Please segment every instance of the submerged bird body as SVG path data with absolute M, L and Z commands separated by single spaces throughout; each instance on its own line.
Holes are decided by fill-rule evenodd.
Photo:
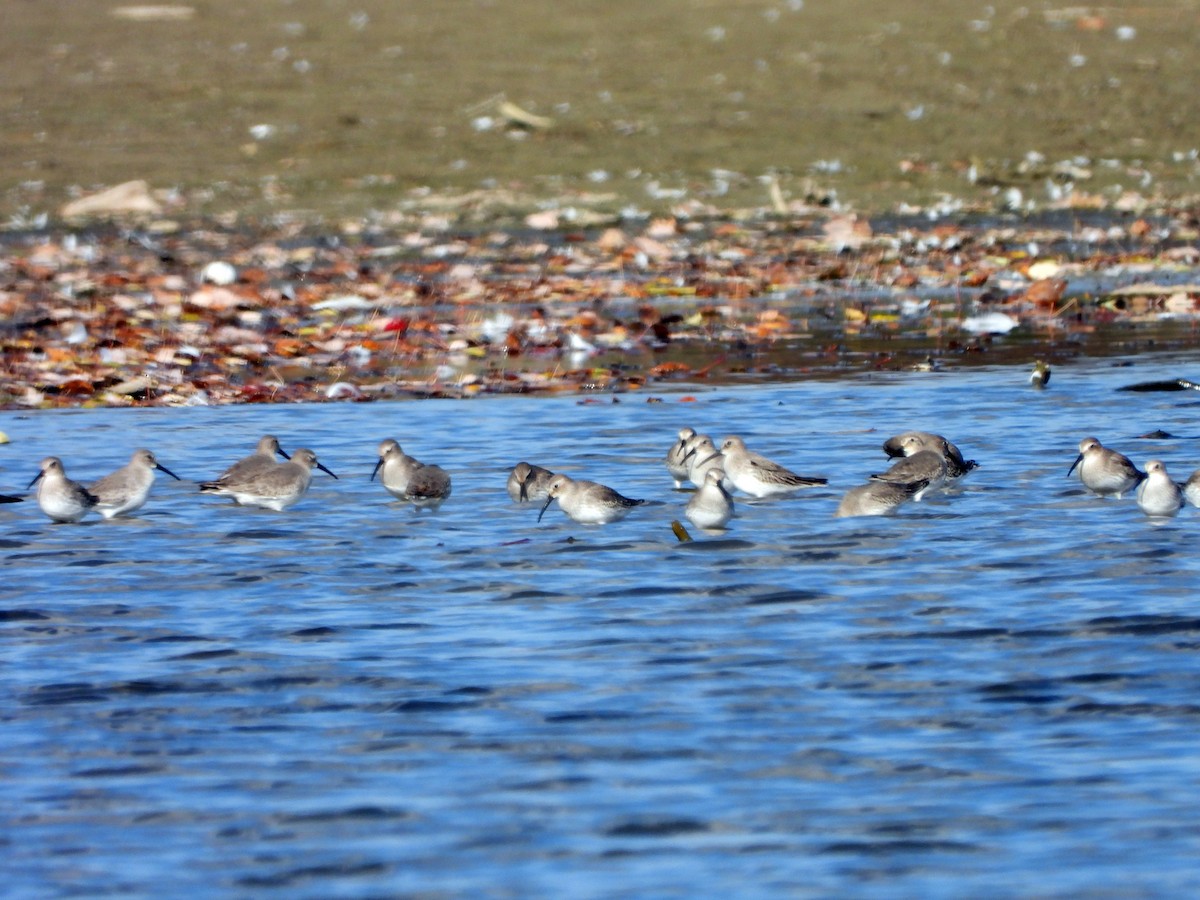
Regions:
M 1153 517 L 1174 517 L 1184 505 L 1184 491 L 1170 477 L 1164 464 L 1157 460 L 1151 460 L 1146 463 L 1145 471 L 1146 477 L 1137 487 L 1136 499 L 1139 506 L 1146 515 Z
M 734 509 L 732 498 L 723 485 L 724 471 L 718 468 L 712 468 L 707 471 L 704 483 L 688 502 L 685 511 L 686 517 L 696 526 L 705 529 L 723 529 L 733 515 Z
M 1111 495 L 1118 499 L 1125 493 L 1134 488 L 1146 477 L 1126 456 L 1116 451 L 1103 447 L 1095 437 L 1082 439 L 1078 446 L 1079 453 L 1068 472 L 1069 477 L 1078 466 L 1081 481 L 1086 488 L 1100 496 Z
M 162 471 L 179 481 L 179 476 L 160 464 L 150 450 L 140 449 L 135 452 L 127 465 L 90 485 L 89 491 L 98 498 L 97 511 L 106 519 L 124 515 L 140 509 L 145 503 L 155 479 L 155 471 Z
M 919 450 L 912 455 L 899 458 L 886 472 L 870 475 L 870 481 L 892 484 L 907 488 L 913 487 L 910 498 L 917 502 L 928 493 L 936 490 L 943 485 L 947 477 L 948 464 L 942 454 L 932 450 Z
M 544 468 L 524 462 L 519 462 L 513 469 L 508 477 L 507 488 L 508 494 L 514 503 L 528 503 L 541 501 L 546 499 L 550 481 L 554 478 L 554 473 Z
M 946 463 L 946 479 L 953 480 L 961 477 L 979 466 L 974 460 L 965 460 L 958 447 L 939 434 L 917 431 L 910 431 L 889 438 L 883 445 L 884 452 L 891 458 L 908 457 L 925 450 L 936 452 L 942 456 Z
M 47 457 L 41 461 L 39 474 L 29 483 L 29 488 L 38 482 L 37 499 L 41 511 L 54 521 L 64 523 L 78 523 L 98 502 L 97 498 L 80 484 L 68 478 L 60 460 L 55 457 Z
M 203 492 L 230 497 L 242 505 L 261 507 L 281 511 L 297 502 L 307 491 L 311 483 L 314 468 L 318 468 L 336 479 L 336 475 L 319 462 L 314 451 L 302 448 L 295 451 L 287 462 L 273 463 L 270 468 L 258 468 L 236 478 L 224 478 L 217 482 L 206 483 L 200 487 Z
M 564 475 L 556 475 L 550 482 L 545 503 L 539 515 L 539 522 L 552 501 L 557 500 L 561 509 L 574 521 L 581 524 L 608 524 L 624 518 L 634 507 L 643 504 L 644 500 L 627 498 L 611 488 L 595 482 L 571 479 Z
M 894 513 L 901 505 L 926 489 L 929 482 L 919 480 L 901 484 L 882 481 L 873 481 L 849 489 L 842 498 L 835 514 L 836 517 L 884 516 Z
M 727 437 L 720 450 L 724 458 L 723 466 L 728 480 L 736 489 L 756 498 L 761 498 L 794 492 L 803 488 L 827 484 L 826 478 L 802 476 L 759 454 L 748 450 L 741 437 Z
M 450 475 L 438 465 L 421 464 L 410 476 L 404 499 L 411 503 L 418 511 L 424 509 L 436 510 L 451 495 L 452 485 Z

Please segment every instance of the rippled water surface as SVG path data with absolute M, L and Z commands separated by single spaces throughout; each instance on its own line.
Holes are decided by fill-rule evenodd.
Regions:
M 52 526 L 31 502 L 0 507 L 3 728 L 0 850 L 12 896 L 219 894 L 498 896 L 1181 896 L 1200 887 L 1200 611 L 1195 509 L 1162 526 L 1145 519 L 1134 502 L 1091 499 L 1066 474 L 1081 438 L 1093 434 L 1141 462 L 1157 456 L 1180 481 L 1200 463 L 1200 393 L 1117 393 L 1119 384 L 1189 374 L 1177 360 L 1121 368 L 1100 361 L 1057 370 L 1049 391 L 1031 392 L 1024 371 L 1004 368 L 798 384 L 644 396 L 380 404 L 3 414 L 2 492 L 18 492 L 51 452 L 81 481 L 109 472 L 142 445 L 186 480 L 210 478 L 270 431 L 289 449 L 310 445 L 341 480 L 318 474 L 307 497 L 284 514 L 238 507 L 161 476 L 141 518 Z M 751 446 L 803 473 L 827 475 L 831 486 L 777 502 L 742 503 L 728 533 L 679 544 L 670 530 L 688 496 L 674 491 L 660 460 L 683 424 L 714 434 L 742 433 Z M 955 492 L 909 506 L 893 519 L 833 519 L 839 494 L 885 466 L 881 441 L 911 427 L 943 432 L 981 465 Z M 512 507 L 503 488 L 508 467 L 522 458 L 659 502 L 607 527 L 574 526 L 560 511 Z M 381 437 L 453 472 L 454 494 L 439 513 L 417 517 L 368 480 Z M 1177 437 L 1138 440 L 1156 428 Z

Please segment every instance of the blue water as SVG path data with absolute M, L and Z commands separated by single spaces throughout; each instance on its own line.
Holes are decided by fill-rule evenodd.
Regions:
M 545 399 L 0 414 L 12 443 L 0 448 L 0 492 L 18 492 L 51 452 L 85 482 L 117 467 L 140 445 L 186 480 L 210 478 L 270 431 L 289 449 L 310 445 L 341 480 L 318 474 L 307 497 L 285 513 L 241 508 L 161 476 L 139 519 L 52 526 L 31 502 L 0 507 L 0 696 L 4 697 L 0 771 L 0 846 L 7 896 L 234 896 L 741 897 L 1184 896 L 1200 888 L 1200 615 L 1196 509 L 1162 526 L 1145 519 L 1134 502 L 1092 499 L 1065 475 L 1081 438 L 1092 434 L 1143 462 L 1155 456 L 1181 481 L 1200 463 L 1200 393 L 1116 393 L 1120 384 L 1188 374 L 1185 361 L 1159 359 L 1124 368 L 1104 360 L 1057 368 L 1049 391 L 1031 392 L 1023 368 L 897 375 L 692 392 Z M 831 484 L 787 500 L 740 504 L 728 534 L 679 544 L 670 530 L 688 495 L 674 492 L 660 461 L 683 424 L 714 434 L 742 433 L 751 447 Z M 833 519 L 840 493 L 888 464 L 879 447 L 889 435 L 913 428 L 942 432 L 981 464 L 954 493 L 930 498 L 889 519 Z M 521 458 L 658 502 L 609 527 L 574 526 L 560 511 L 511 506 L 503 487 L 508 469 Z M 455 493 L 438 514 L 416 516 L 369 481 L 378 441 L 386 436 L 453 473 Z M 1137 440 L 1157 428 L 1177 438 Z

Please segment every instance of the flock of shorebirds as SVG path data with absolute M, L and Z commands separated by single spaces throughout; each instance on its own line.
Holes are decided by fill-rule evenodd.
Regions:
M 749 449 L 741 437 L 726 437 L 718 448 L 712 438 L 689 427 L 682 429 L 663 460 L 679 491 L 689 482 L 696 487 L 683 513 L 692 524 L 706 531 L 722 531 L 734 515 L 734 492 L 756 499 L 780 496 L 828 483 L 826 478 L 801 475 Z M 912 430 L 888 439 L 882 446 L 893 465 L 843 494 L 836 511 L 836 517 L 878 516 L 891 514 L 904 504 L 952 485 L 978 466 L 965 458 L 955 445 L 940 435 Z M 69 479 L 58 457 L 44 458 L 30 488 L 37 484 L 37 501 L 42 512 L 55 522 L 78 522 L 93 511 L 106 518 L 130 515 L 145 505 L 158 470 L 180 480 L 147 449 L 137 449 L 127 465 L 87 486 Z M 200 492 L 229 498 L 239 504 L 283 511 L 306 494 L 316 469 L 338 478 L 307 448 L 285 453 L 274 435 L 260 438 L 254 453 L 232 464 L 214 480 L 199 483 Z M 1200 469 L 1182 486 L 1171 479 L 1161 461 L 1150 460 L 1142 472 L 1126 457 L 1091 437 L 1082 440 L 1068 476 L 1078 468 L 1081 483 L 1095 495 L 1119 497 L 1135 488 L 1138 506 L 1151 518 L 1174 517 L 1187 502 L 1200 507 Z M 510 470 L 506 487 L 511 500 L 518 504 L 542 504 L 538 522 L 554 501 L 576 523 L 602 525 L 617 521 L 647 501 L 630 498 L 603 484 L 572 478 L 523 461 Z M 378 445 L 378 460 L 372 473 L 390 494 L 420 510 L 438 508 L 451 494 L 451 475 L 439 466 L 426 464 L 406 454 L 396 440 L 388 439 Z M 20 502 L 21 497 L 0 495 L 0 502 Z
M 779 496 L 826 484 L 827 479 L 797 473 L 747 448 L 743 437 L 726 437 L 719 446 L 693 428 L 683 428 L 663 461 L 678 491 L 689 482 L 696 487 L 683 513 L 693 525 L 709 532 L 724 529 L 734 514 L 734 492 L 757 499 Z M 940 434 L 910 430 L 887 439 L 882 449 L 894 463 L 842 495 L 836 517 L 890 515 L 904 504 L 951 486 L 978 465 Z M 37 505 L 54 522 L 78 522 L 92 511 L 106 518 L 131 515 L 145 504 L 158 471 L 180 479 L 148 450 L 137 450 L 127 465 L 87 486 L 71 480 L 58 457 L 46 457 L 30 486 L 37 485 Z M 337 479 L 310 449 L 298 449 L 290 457 L 273 435 L 265 434 L 251 455 L 236 461 L 213 480 L 199 482 L 200 492 L 229 498 L 243 505 L 282 511 L 305 495 L 317 468 Z M 1181 486 L 1171 479 L 1162 461 L 1147 461 L 1145 473 L 1120 452 L 1106 448 L 1095 438 L 1084 438 L 1067 476 L 1079 469 L 1079 481 L 1096 496 L 1121 498 L 1124 493 L 1135 490 L 1139 507 L 1148 516 L 1159 518 L 1175 516 L 1187 502 L 1200 507 L 1200 468 Z M 618 521 L 647 500 L 632 499 L 598 482 L 574 479 L 522 461 L 509 473 L 508 494 L 515 504 L 542 504 L 538 522 L 554 501 L 575 523 L 604 524 Z M 371 474 L 389 493 L 420 510 L 436 509 L 451 495 L 450 473 L 406 454 L 394 439 L 379 443 L 378 460 Z M 0 503 L 15 503 L 24 498 L 0 495 Z

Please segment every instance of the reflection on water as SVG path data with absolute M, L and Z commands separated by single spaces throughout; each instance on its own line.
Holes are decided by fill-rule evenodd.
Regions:
M 1030 392 L 1024 367 L 717 390 L 649 405 L 641 395 L 582 405 L 576 399 L 7 414 L 2 491 L 14 491 L 53 452 L 82 480 L 117 468 L 142 444 L 185 480 L 210 478 L 269 431 L 289 448 L 311 445 L 342 480 L 316 476 L 310 494 L 287 513 L 241 508 L 160 478 L 141 518 L 52 527 L 31 503 L 4 506 L 0 583 L 7 799 L 1 835 L 14 894 L 161 894 L 161 885 L 242 895 L 277 886 L 314 896 L 422 893 L 503 896 L 994 893 L 1172 893 L 1194 873 L 1200 622 L 1195 610 L 1194 509 L 1163 526 L 1149 522 L 1131 501 L 1096 501 L 1065 477 L 1079 439 L 1092 433 L 1141 462 L 1160 457 L 1180 479 L 1198 465 L 1195 394 L 1118 394 L 1118 384 L 1184 374 L 1175 363 L 1120 369 L 1099 362 L 1058 369 L 1051 390 Z M 742 502 L 726 535 L 680 545 L 669 528 L 685 506 L 660 461 L 683 424 L 717 435 L 741 433 L 752 447 L 831 484 L 782 501 Z M 931 498 L 889 519 L 833 519 L 840 492 L 886 465 L 881 441 L 913 427 L 945 433 L 981 465 L 953 494 Z M 508 468 L 521 458 L 660 502 L 606 528 L 573 525 L 560 511 L 513 507 L 503 489 Z M 416 516 L 369 480 L 379 439 L 390 436 L 454 474 L 454 494 L 438 514 Z M 1135 440 L 1159 427 L 1177 438 Z

